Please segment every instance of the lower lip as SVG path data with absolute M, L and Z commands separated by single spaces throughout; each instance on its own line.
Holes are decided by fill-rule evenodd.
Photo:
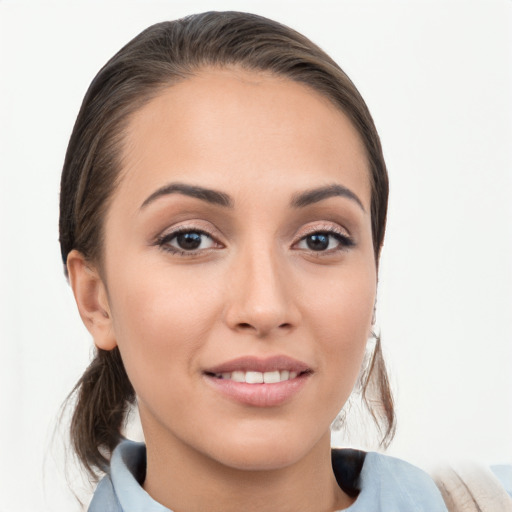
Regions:
M 242 404 L 257 407 L 273 407 L 281 405 L 287 402 L 303 388 L 311 374 L 305 373 L 293 379 L 277 383 L 265 384 L 254 384 L 242 383 L 227 379 L 221 379 L 207 375 L 205 377 L 209 384 L 228 398 Z

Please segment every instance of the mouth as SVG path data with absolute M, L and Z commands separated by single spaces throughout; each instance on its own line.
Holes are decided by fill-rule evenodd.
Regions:
M 307 364 L 286 356 L 276 356 L 268 358 L 260 358 L 248 356 L 232 360 L 205 370 L 202 373 L 211 387 L 228 399 L 248 406 L 265 407 L 274 407 L 289 402 L 307 383 L 314 372 Z
M 222 363 L 211 368 L 208 368 L 203 372 L 210 377 L 243 383 L 256 384 L 272 384 L 292 380 L 302 375 L 312 373 L 312 369 L 306 363 L 284 355 L 278 355 L 269 357 L 263 358 L 251 356 L 244 356 Z
M 240 370 L 236 370 L 232 372 L 212 373 L 214 372 L 205 372 L 205 375 L 218 379 L 228 380 L 240 383 L 255 384 L 274 384 L 291 380 L 312 372 L 310 370 L 300 371 L 278 370 L 263 372 L 252 370 L 246 371 Z

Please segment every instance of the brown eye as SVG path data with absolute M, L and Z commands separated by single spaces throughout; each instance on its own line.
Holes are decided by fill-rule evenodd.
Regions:
M 195 232 L 189 232 L 185 233 L 181 233 L 175 237 L 176 244 L 180 249 L 187 250 L 194 250 L 199 248 L 202 242 L 203 234 Z
M 160 238 L 158 244 L 164 249 L 171 252 L 180 252 L 180 253 L 200 251 L 214 247 L 215 242 L 209 234 L 199 230 L 183 230 L 176 232 L 170 233 Z
M 315 251 L 322 251 L 326 250 L 329 246 L 329 235 L 325 233 L 316 233 L 306 237 L 306 244 L 309 249 Z
M 317 231 L 309 234 L 301 239 L 297 245 L 297 248 L 317 252 L 327 252 L 346 249 L 353 246 L 354 244 L 353 240 L 346 235 L 333 231 Z

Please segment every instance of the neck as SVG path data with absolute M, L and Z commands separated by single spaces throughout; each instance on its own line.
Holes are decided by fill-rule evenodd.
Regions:
M 354 501 L 340 489 L 336 482 L 331 464 L 330 441 L 330 432 L 327 432 L 312 450 L 299 460 L 285 467 L 262 470 L 246 470 L 229 467 L 185 445 L 173 441 L 163 444 L 159 438 L 155 443 L 147 442 L 147 470 L 144 488 L 156 501 L 176 512 L 233 512 L 241 510 L 249 512 L 330 512 L 347 508 Z M 146 436 L 154 440 L 154 436 Z

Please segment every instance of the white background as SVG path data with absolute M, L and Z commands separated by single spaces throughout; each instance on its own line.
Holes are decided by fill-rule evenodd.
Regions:
M 378 306 L 378 319 L 397 403 L 398 432 L 389 452 L 426 468 L 447 460 L 468 459 L 487 464 L 512 461 L 512 268 L 512 76 L 512 1 L 343 1 L 211 1 L 35 2 L 0 1 L 0 511 L 73 511 L 78 507 L 66 488 L 60 432 L 53 434 L 60 405 L 87 364 L 92 344 L 80 321 L 61 269 L 57 230 L 59 177 L 67 142 L 84 92 L 98 69 L 121 46 L 149 24 L 204 10 L 243 9 L 272 17 L 305 33 L 335 58 L 355 82 L 370 107 L 382 139 L 391 181 L 389 225 L 381 266 Z

